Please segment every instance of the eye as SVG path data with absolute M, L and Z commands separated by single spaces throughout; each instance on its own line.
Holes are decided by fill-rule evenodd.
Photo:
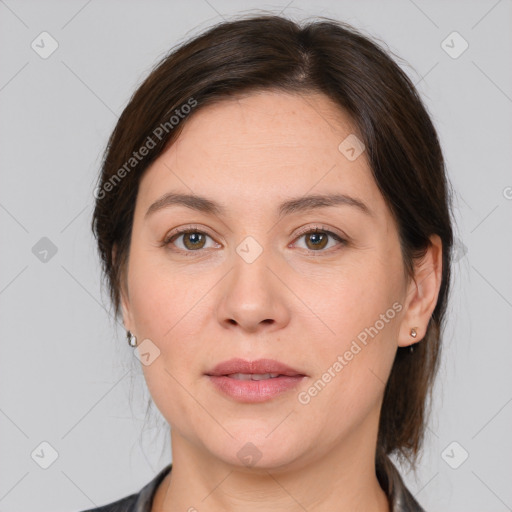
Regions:
M 179 238 L 183 238 L 182 242 L 183 246 L 182 247 L 178 246 L 178 249 L 183 252 L 194 252 L 205 248 L 205 242 L 207 238 L 212 239 L 209 235 L 194 228 L 189 227 L 180 229 L 174 232 L 163 241 L 162 245 L 170 245 L 175 243 Z
M 340 236 L 322 227 L 315 227 L 315 228 L 302 231 L 299 235 L 298 239 L 305 237 L 306 243 L 306 250 L 317 252 L 328 252 L 326 251 L 321 251 L 328 245 L 328 239 L 331 238 L 337 241 L 342 245 L 346 244 L 347 241 Z
M 176 245 L 178 251 L 186 254 L 202 250 L 206 248 L 206 239 L 214 240 L 210 235 L 193 227 L 188 227 L 179 229 L 170 234 L 162 243 L 163 246 Z M 327 246 L 329 238 L 333 239 L 343 246 L 348 242 L 343 238 L 335 233 L 325 228 L 316 226 L 302 231 L 295 240 L 305 237 L 306 243 L 306 250 L 313 252 L 328 252 L 323 250 Z M 175 242 L 182 238 L 181 247 Z

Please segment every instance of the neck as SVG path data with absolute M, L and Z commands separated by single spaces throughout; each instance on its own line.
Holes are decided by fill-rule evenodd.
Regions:
M 171 439 L 173 456 L 173 467 L 160 486 L 153 502 L 152 512 L 196 511 L 205 512 L 222 512 L 240 510 L 247 512 L 267 510 L 282 512 L 299 512 L 307 511 L 322 512 L 364 510 L 368 512 L 389 512 L 390 508 L 386 494 L 380 486 L 375 470 L 375 444 L 369 442 L 364 444 L 347 442 L 343 447 L 330 451 L 319 458 L 299 461 L 277 468 L 254 467 L 250 468 L 229 464 L 207 452 L 203 451 L 173 430 Z

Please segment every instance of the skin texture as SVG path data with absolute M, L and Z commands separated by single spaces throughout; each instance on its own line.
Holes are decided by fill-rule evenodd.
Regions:
M 150 365 L 142 367 L 153 400 L 171 427 L 173 471 L 160 485 L 152 510 L 244 511 L 263 510 L 292 511 L 389 511 L 388 501 L 376 478 L 374 460 L 380 409 L 385 385 L 398 347 L 422 340 L 437 299 L 441 278 L 441 246 L 436 235 L 425 258 L 416 264 L 416 281 L 406 277 L 395 222 L 372 176 L 365 154 L 350 162 L 337 147 L 354 130 L 349 118 L 331 100 L 320 94 L 296 95 L 268 91 L 242 95 L 205 107 L 189 118 L 179 138 L 148 168 L 142 178 L 136 204 L 129 259 L 122 297 L 124 324 L 140 341 L 149 338 L 161 353 Z M 215 365 L 232 357 L 277 359 L 307 375 L 300 387 L 261 404 L 238 403 L 216 390 L 204 374 Z M 306 405 L 299 402 L 298 393 L 312 386 L 343 355 L 362 331 L 374 325 L 395 303 L 401 308 L 394 316 Z M 367 204 L 370 215 L 351 205 L 339 205 L 278 217 L 277 205 L 291 197 L 334 192 L 346 194 Z M 177 205 L 144 216 L 150 205 L 169 191 L 201 195 L 226 205 L 227 216 L 207 214 Z M 235 249 L 249 235 L 264 249 L 255 262 L 247 263 Z M 320 227 L 347 239 L 344 244 L 331 237 L 316 246 L 310 235 L 299 236 L 299 229 Z M 253 467 L 246 467 L 236 454 L 249 442 L 257 447 L 262 456 Z M 165 247 L 161 243 L 178 227 L 189 227 L 207 235 L 203 242 L 183 234 Z M 418 330 L 416 340 L 409 335 L 412 326 Z

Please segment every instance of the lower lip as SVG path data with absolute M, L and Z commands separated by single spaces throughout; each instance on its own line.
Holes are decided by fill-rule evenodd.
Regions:
M 211 382 L 221 391 L 237 401 L 249 403 L 255 403 L 267 401 L 281 394 L 296 388 L 305 376 L 283 376 L 260 380 L 240 380 L 224 376 L 208 376 Z

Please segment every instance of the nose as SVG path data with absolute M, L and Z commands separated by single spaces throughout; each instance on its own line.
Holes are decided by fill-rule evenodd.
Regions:
M 290 312 L 289 305 L 292 295 L 285 284 L 286 278 L 276 259 L 271 257 L 268 251 L 263 250 L 255 260 L 246 257 L 243 251 L 234 255 L 232 270 L 223 282 L 217 312 L 219 321 L 224 327 L 231 328 L 236 326 L 247 332 L 255 332 L 265 329 L 270 331 L 281 329 L 290 321 Z

